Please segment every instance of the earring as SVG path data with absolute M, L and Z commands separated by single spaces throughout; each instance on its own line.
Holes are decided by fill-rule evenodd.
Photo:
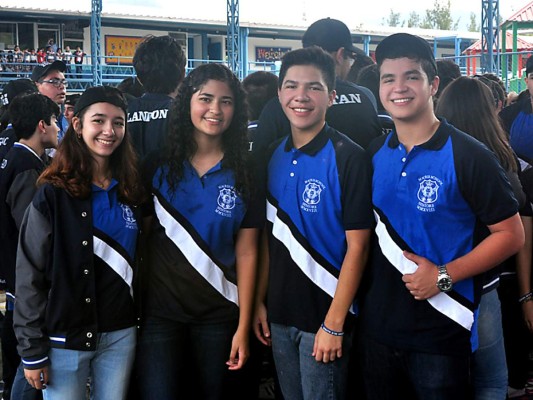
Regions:
M 80 140 L 82 136 L 79 132 L 77 135 L 78 140 L 79 138 Z

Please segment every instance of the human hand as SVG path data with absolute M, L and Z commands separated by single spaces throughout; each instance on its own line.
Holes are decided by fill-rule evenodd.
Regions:
M 418 267 L 414 273 L 403 275 L 402 279 L 406 287 L 414 298 L 417 300 L 425 300 L 441 293 L 436 285 L 438 273 L 438 270 L 436 265 L 425 258 L 404 250 L 403 254 L 407 259 L 415 263 Z
M 267 346 L 271 346 L 271 337 L 269 325 L 267 319 L 267 311 L 265 306 L 263 302 L 262 302 L 256 306 L 253 321 L 253 329 L 254 333 L 260 342 Z
M 38 390 L 46 389 L 46 385 L 48 384 L 48 367 L 43 367 L 43 368 L 32 370 L 28 369 L 24 369 L 24 375 L 29 384 L 34 388 Z
M 319 328 L 316 334 L 314 344 L 312 356 L 315 357 L 316 362 L 322 362 L 326 363 L 335 361 L 338 358 L 342 357 L 342 344 L 343 336 L 338 336 L 332 335 L 328 333 L 321 328 Z
M 241 369 L 249 357 L 249 332 L 242 329 L 238 329 L 233 337 L 231 349 L 229 359 L 226 363 L 229 370 L 236 370 Z

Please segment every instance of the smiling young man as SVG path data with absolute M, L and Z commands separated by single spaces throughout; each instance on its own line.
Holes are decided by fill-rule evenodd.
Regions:
M 290 52 L 284 56 L 279 76 L 279 100 L 291 126 L 288 136 L 273 144 L 268 153 L 267 174 L 267 223 L 269 263 L 259 279 L 257 321 L 254 329 L 260 341 L 268 343 L 271 332 L 274 358 L 283 395 L 288 399 L 343 399 L 346 391 L 346 375 L 353 322 L 353 302 L 366 260 L 370 231 L 373 225 L 370 195 L 370 164 L 362 148 L 325 123 L 325 116 L 335 97 L 335 64 L 331 56 L 318 47 L 310 47 Z M 268 292 L 268 327 L 263 303 L 268 287 Z
M 429 44 L 419 37 L 400 32 L 385 39 L 376 48 L 376 58 L 380 72 L 380 99 L 394 121 L 395 130 L 387 136 L 375 140 L 368 150 L 374 164 L 372 197 L 377 224 L 373 255 L 361 314 L 363 369 L 368 399 L 412 398 L 461 400 L 471 398 L 469 378 L 469 357 L 477 342 L 475 325 L 481 285 L 476 276 L 492 268 L 519 250 L 524 242 L 524 234 L 510 184 L 493 153 L 434 114 L 433 101 L 439 82 L 434 56 Z

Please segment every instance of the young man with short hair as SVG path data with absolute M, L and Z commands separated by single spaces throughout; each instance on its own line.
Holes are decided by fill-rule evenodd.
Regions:
M 329 125 L 347 136 L 362 147 L 366 148 L 372 140 L 381 134 L 381 127 L 378 119 L 376 101 L 371 91 L 346 80 L 347 75 L 356 57 L 357 49 L 353 44 L 350 29 L 341 21 L 329 17 L 316 21 L 308 27 L 302 38 L 302 47 L 318 46 L 332 56 L 334 60 L 336 93 L 331 106 L 326 115 L 326 120 Z M 273 99 L 264 108 L 259 119 L 256 137 L 254 143 L 254 152 L 261 155 L 271 143 L 282 136 L 289 129 L 289 123 L 277 99 Z
M 472 138 L 435 116 L 433 108 L 433 97 L 437 92 L 439 81 L 432 49 L 423 38 L 403 33 L 386 37 L 375 50 L 380 73 L 380 99 L 395 123 L 395 130 L 387 136 L 375 140 L 368 149 L 373 165 L 373 204 L 377 223 L 373 254 L 361 314 L 361 345 L 366 392 L 369 400 L 403 398 L 465 400 L 471 398 L 469 376 L 469 358 L 476 345 L 476 318 L 481 286 L 478 276 L 499 264 L 520 249 L 524 243 L 524 233 L 511 187 L 504 172 L 493 153 Z
M 269 343 L 271 331 L 274 358 L 283 395 L 288 399 L 343 399 L 346 391 L 346 376 L 353 323 L 353 302 L 366 260 L 370 233 L 373 223 L 370 194 L 370 164 L 362 148 L 325 123 L 326 112 L 335 99 L 335 64 L 331 56 L 318 47 L 310 47 L 289 52 L 284 56 L 280 72 L 278 93 L 281 105 L 290 123 L 289 135 L 271 146 L 267 155 L 267 227 L 269 264 L 262 266 L 258 287 L 258 303 L 255 333 L 264 344 Z M 268 286 L 268 292 L 268 325 L 263 304 Z
M 36 180 L 45 167 L 43 159 L 45 149 L 57 147 L 57 136 L 59 129 L 55 118 L 59 115 L 59 107 L 46 96 L 36 93 L 16 96 L 9 106 L 10 118 L 18 141 L 13 146 L 0 162 L 0 224 L 2 228 L 0 232 L 0 274 L 6 281 L 6 316 L 2 334 L 2 347 L 4 363 L 4 369 L 9 375 L 4 377 L 5 386 L 3 391 L 11 391 L 16 371 L 20 363 L 20 358 L 16 349 L 17 342 L 13 330 L 13 313 L 15 302 L 15 269 L 19 229 L 26 209 L 30 203 L 36 190 Z M 25 383 L 23 372 L 13 387 L 13 393 L 17 393 L 13 398 L 30 398 L 17 396 L 19 390 Z M 27 390 L 35 392 L 30 386 Z
M 40 93 L 48 97 L 60 107 L 63 105 L 66 99 L 66 90 L 68 86 L 68 82 L 65 78 L 64 73 L 66 69 L 66 64 L 62 61 L 57 60 L 47 65 L 39 65 L 35 66 L 32 72 L 31 78 L 35 83 L 39 92 Z M 57 117 L 60 130 L 58 134 L 58 141 L 60 143 L 68 127 L 68 123 L 63 114 L 60 113 Z

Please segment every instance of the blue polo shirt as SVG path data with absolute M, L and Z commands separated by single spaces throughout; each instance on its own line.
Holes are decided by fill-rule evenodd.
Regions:
M 468 279 L 455 283 L 451 292 L 441 293 L 425 301 L 414 300 L 401 279 L 402 274 L 414 272 L 417 266 L 403 257 L 402 251 L 407 250 L 424 257 L 438 265 L 446 264 L 468 253 L 489 234 L 487 226 L 501 222 L 517 213 L 517 204 L 506 176 L 493 153 L 478 141 L 441 120 L 439 128 L 428 142 L 415 147 L 408 153 L 394 132 L 375 141 L 369 149 L 374 167 L 373 182 L 373 203 L 377 222 L 375 247 L 371 266 L 368 292 L 364 300 L 361 325 L 365 332 L 381 342 L 404 349 L 441 354 L 464 354 L 472 349 L 470 344 L 481 287 L 479 279 Z M 476 339 L 474 334 L 472 345 L 476 348 Z
M 150 244 L 150 269 L 148 297 L 148 314 L 185 322 L 218 322 L 238 319 L 238 296 L 235 264 L 236 260 L 235 247 L 238 230 L 245 228 L 259 228 L 263 225 L 262 212 L 258 207 L 252 207 L 236 190 L 234 173 L 220 162 L 201 177 L 187 160 L 184 164 L 184 175 L 172 191 L 167 180 L 168 166 L 157 167 L 151 181 L 153 197 L 154 222 Z
M 133 271 L 135 252 L 139 229 L 131 207 L 118 201 L 118 183 L 114 178 L 108 188 L 104 190 L 92 184 L 93 249 L 95 256 L 94 268 L 99 331 L 103 332 L 121 329 L 131 326 L 135 323 L 135 311 L 132 292 Z
M 290 135 L 272 146 L 268 159 L 267 217 L 268 223 L 270 263 L 268 302 L 269 321 L 294 327 L 309 332 L 316 332 L 325 317 L 334 295 L 341 267 L 347 250 L 345 231 L 373 228 L 371 205 L 371 169 L 369 161 L 362 148 L 345 136 L 326 124 L 319 134 L 309 143 L 299 149 L 294 148 Z

